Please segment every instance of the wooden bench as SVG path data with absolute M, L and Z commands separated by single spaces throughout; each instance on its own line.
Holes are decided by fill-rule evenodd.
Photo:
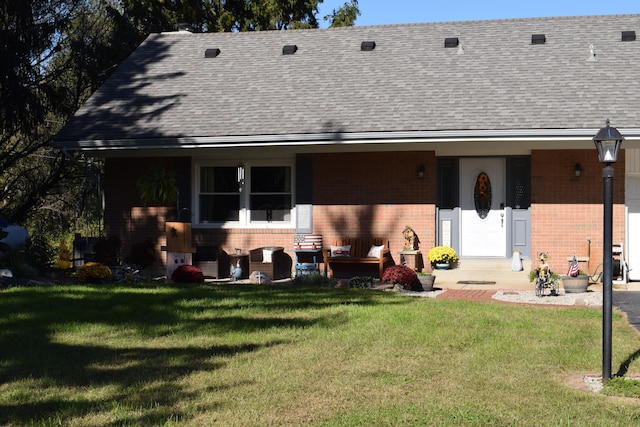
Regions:
M 388 240 L 381 238 L 358 238 L 348 237 L 336 239 L 330 246 L 350 246 L 349 256 L 331 256 L 331 248 L 326 246 L 323 255 L 325 266 L 328 267 L 330 277 L 335 278 L 348 278 L 360 275 L 365 275 L 376 276 L 381 279 L 385 267 L 393 264 L 389 248 Z M 380 252 L 380 257 L 369 257 L 367 256 L 372 246 L 385 246 Z

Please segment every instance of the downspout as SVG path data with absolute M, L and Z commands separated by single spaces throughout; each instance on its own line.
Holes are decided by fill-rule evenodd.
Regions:
M 590 262 L 591 244 L 591 238 L 589 237 L 587 237 L 588 245 L 587 264 L 587 270 L 589 275 L 591 275 L 590 266 Z

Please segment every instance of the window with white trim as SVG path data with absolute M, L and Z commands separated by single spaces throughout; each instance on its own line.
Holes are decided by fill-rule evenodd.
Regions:
M 241 202 L 241 181 L 239 178 L 238 168 L 225 166 L 217 167 L 204 166 L 199 168 L 200 182 L 199 191 L 199 219 L 201 223 L 217 223 L 233 221 L 239 221 Z
M 291 167 L 287 166 L 257 166 L 250 168 L 250 181 L 248 187 L 250 188 L 249 207 L 251 222 L 261 221 L 272 222 L 291 222 L 292 197 L 291 186 Z
M 260 227 L 268 224 L 279 225 L 290 225 L 292 221 L 293 193 L 292 188 L 292 165 L 273 165 L 267 164 L 238 166 L 198 164 L 195 169 L 196 177 L 196 209 L 197 215 L 196 222 L 200 224 L 248 226 L 255 225 Z

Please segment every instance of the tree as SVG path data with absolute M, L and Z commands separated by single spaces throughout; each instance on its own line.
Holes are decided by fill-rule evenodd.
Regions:
M 162 2 L 155 0 L 122 0 L 123 15 L 129 17 L 144 37 L 150 33 L 174 30 L 177 23 L 187 23 L 193 31 L 204 32 L 278 30 L 309 28 L 317 28 L 319 25 L 316 17 L 319 5 L 324 0 L 178 0 Z M 358 7 L 357 0 L 352 0 L 324 18 L 331 22 L 331 26 L 341 26 L 354 25 L 356 18 L 360 13 Z
M 82 0 L 65 1 L 31 0 L 25 1 L 4 2 L 0 7 L 0 54 L 3 59 L 0 66 L 0 218 L 27 226 L 32 234 L 40 230 L 54 236 L 58 233 L 68 233 L 78 226 L 77 220 L 88 199 L 100 199 L 92 193 L 89 197 L 89 183 L 97 178 L 100 170 L 93 167 L 96 163 L 49 149 L 48 141 L 108 75 L 134 49 L 137 35 L 130 23 L 104 1 Z
M 47 152 L 47 141 L 52 132 L 47 126 L 56 108 L 56 100 L 54 96 L 55 76 L 46 72 L 47 64 L 55 55 L 58 36 L 58 29 L 68 24 L 73 2 L 35 0 L 30 2 L 4 2 L 1 11 L 1 36 L 0 55 L 3 59 L 0 66 L 0 216 L 10 221 L 24 221 L 28 213 L 43 203 L 42 199 L 61 177 L 63 163 L 58 155 Z
M 360 16 L 360 12 L 358 6 L 358 0 L 352 0 L 348 3 L 344 3 L 342 7 L 338 9 L 334 9 L 331 14 L 325 16 L 324 19 L 331 22 L 331 27 L 336 27 L 353 26 L 358 16 Z
M 173 31 L 178 23 L 187 22 L 193 30 L 202 32 L 280 30 L 318 27 L 317 12 L 321 0 L 10 0 L 0 3 L 0 142 L 0 219 L 25 225 L 32 234 L 38 229 L 51 235 L 73 232 L 88 222 L 97 222 L 101 198 L 97 191 L 101 173 L 100 162 L 75 154 L 50 150 L 47 142 L 131 52 L 152 32 Z M 325 18 L 334 26 L 353 25 L 359 12 L 356 0 L 352 0 Z

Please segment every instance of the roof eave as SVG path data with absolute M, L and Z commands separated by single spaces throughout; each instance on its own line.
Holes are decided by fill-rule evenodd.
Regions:
M 417 131 L 391 132 L 331 133 L 276 135 L 225 136 L 219 137 L 170 137 L 122 139 L 58 140 L 51 143 L 52 148 L 79 151 L 91 151 L 141 149 L 155 150 L 173 148 L 189 149 L 200 148 L 232 148 L 276 146 L 295 146 L 349 144 L 355 145 L 363 144 L 422 143 L 487 142 L 520 141 L 578 141 L 591 140 L 599 129 L 559 129 L 467 130 Z M 640 140 L 640 129 L 618 129 L 627 140 Z

